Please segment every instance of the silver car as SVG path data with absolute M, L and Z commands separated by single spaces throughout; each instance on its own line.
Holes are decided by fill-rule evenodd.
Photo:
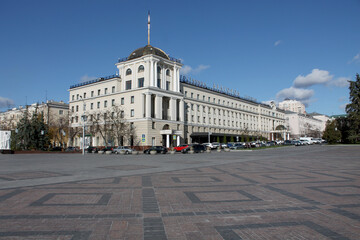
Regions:
M 121 150 L 122 151 L 126 154 L 131 154 L 133 151 L 134 150 L 130 148 L 125 146 L 118 146 L 117 148 L 113 149 L 113 152 L 116 154 L 120 154 Z

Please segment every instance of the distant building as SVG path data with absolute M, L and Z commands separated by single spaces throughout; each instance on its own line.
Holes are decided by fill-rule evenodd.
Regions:
M 295 112 L 297 113 L 304 114 L 306 113 L 305 109 L 305 105 L 299 101 L 295 100 L 285 99 L 284 101 L 280 102 L 279 103 L 279 108 L 284 110 L 287 111 Z
M 325 128 L 328 117 L 320 114 L 312 116 L 313 115 L 303 114 L 299 113 L 290 111 L 286 111 L 285 114 L 285 120 L 287 129 L 290 131 L 290 137 L 294 139 L 294 138 L 305 137 L 311 137 L 320 138 L 322 135 Z
M 49 130 L 51 134 L 52 139 L 51 140 L 53 145 L 66 145 L 67 140 L 65 135 L 66 135 L 67 128 L 69 121 L 69 105 L 62 101 L 58 102 L 50 100 L 45 103 L 35 103 L 30 105 L 24 106 L 19 106 L 18 108 L 14 108 L 5 112 L 0 112 L 0 129 L 7 130 L 15 130 L 19 122 L 22 118 L 24 113 L 27 109 L 30 119 L 34 112 L 43 114 L 44 118 L 44 122 L 49 125 Z

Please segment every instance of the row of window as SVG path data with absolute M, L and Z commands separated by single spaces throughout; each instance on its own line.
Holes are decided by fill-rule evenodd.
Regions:
M 85 92 L 84 91 L 83 96 L 79 96 L 81 95 L 79 94 L 76 95 L 76 100 L 83 99 L 86 99 L 87 97 L 87 93 Z M 112 86 L 111 91 L 111 93 L 115 93 L 115 86 Z M 98 89 L 97 92 L 97 96 L 100 96 L 101 94 L 101 89 Z M 91 91 L 91 93 L 90 97 L 94 97 L 95 95 L 95 91 Z M 108 88 L 104 88 L 104 94 L 108 94 L 109 92 L 108 93 Z M 74 101 L 75 99 L 75 95 L 72 95 L 72 101 Z
M 79 105 L 76 105 L 71 107 L 71 112 L 78 112 L 79 110 Z M 135 98 L 136 97 L 132 96 L 130 98 L 130 104 L 133 104 L 135 102 Z M 125 104 L 125 99 L 123 96 L 120 100 L 120 104 L 123 105 Z M 103 103 L 103 107 L 106 108 L 108 107 L 108 102 L 106 99 Z M 114 98 L 113 100 L 112 98 L 111 102 L 111 106 L 115 106 L 116 103 Z M 100 109 L 101 103 L 102 102 L 98 101 L 96 107 L 97 105 L 97 109 Z M 90 103 L 90 110 L 93 110 L 94 108 L 94 103 Z M 86 111 L 86 104 L 84 104 L 83 107 L 83 111 Z
M 99 118 L 108 119 L 109 116 L 107 116 L 107 113 L 104 113 L 102 117 L 99 113 L 95 116 L 96 115 L 90 115 L 88 120 L 91 122 L 95 120 L 99 120 L 101 119 Z M 78 123 L 79 121 L 79 116 L 76 116 L 71 118 L 71 123 Z M 130 109 L 130 117 L 134 117 L 135 116 L 134 109 Z M 120 117 L 123 118 L 125 117 L 125 112 L 123 111 L 120 112 Z M 115 113 L 113 112 L 111 113 L 111 118 L 113 118 L 115 117 Z
M 138 68 L 138 73 L 144 72 L 145 69 L 143 65 L 140 65 Z M 132 74 L 132 71 L 129 67 L 126 71 L 125 75 L 126 73 L 126 77 L 127 76 Z M 160 74 L 161 72 L 161 67 L 157 67 L 157 73 Z M 166 75 L 169 76 L 170 76 L 170 71 L 168 68 L 166 71 Z
M 245 105 L 238 104 L 233 102 L 222 100 L 222 105 L 225 105 L 230 106 L 234 108 L 237 108 L 252 112 L 257 112 L 257 108 Z M 283 116 L 277 113 L 276 114 L 273 112 L 267 110 L 261 109 L 261 114 L 271 115 L 275 117 L 283 117 Z M 211 97 L 207 97 L 207 100 L 205 95 L 202 95 L 202 101 L 206 101 L 210 103 L 211 101 Z M 195 99 L 194 94 L 192 91 L 190 94 L 190 98 L 191 98 Z M 200 94 L 196 94 L 196 99 L 199 100 L 200 100 Z M 221 99 L 217 99 L 217 104 L 220 105 L 221 103 Z M 212 99 L 214 104 L 215 102 L 216 104 L 216 98 L 214 97 Z M 188 93 L 189 92 L 185 91 L 185 97 L 188 97 Z

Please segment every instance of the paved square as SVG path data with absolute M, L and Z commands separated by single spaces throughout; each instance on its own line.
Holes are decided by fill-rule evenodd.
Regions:
M 323 146 L 286 147 L 266 150 L 195 154 L 155 155 L 105 155 L 89 154 L 85 156 L 68 154 L 0 155 L 0 239 L 33 240 L 37 239 L 60 240 L 165 239 L 171 240 L 200 239 L 209 240 L 270 239 L 360 239 L 360 146 Z

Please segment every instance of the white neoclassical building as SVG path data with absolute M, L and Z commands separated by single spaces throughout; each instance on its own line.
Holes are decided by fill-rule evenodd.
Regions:
M 126 121 L 130 123 L 141 146 L 162 145 L 169 147 L 184 143 L 199 142 L 215 141 L 220 138 L 239 140 L 240 136 L 247 135 L 258 137 L 263 136 L 270 140 L 285 139 L 289 137 L 285 128 L 285 111 L 276 108 L 275 103 L 271 106 L 246 99 L 240 97 L 232 91 L 213 88 L 209 87 L 202 83 L 180 76 L 181 62 L 174 58 L 170 57 L 163 51 L 148 44 L 144 47 L 135 50 L 127 58 L 121 59 L 116 63 L 119 74 L 73 85 L 68 89 L 70 97 L 69 102 L 71 128 L 81 129 L 83 123 L 81 116 L 107 111 L 113 106 L 120 106 L 122 110 L 122 115 Z M 123 142 L 109 141 L 98 134 L 90 134 L 85 134 L 90 137 L 94 146 L 115 145 L 130 145 L 134 142 L 128 139 Z M 80 134 L 74 135 L 73 144 L 79 146 L 82 140 Z
M 279 103 L 279 108 L 285 110 L 285 111 L 289 111 L 298 113 L 302 114 L 306 114 L 305 107 L 305 105 L 299 101 L 290 99 L 285 99 L 284 101 L 280 102 Z

